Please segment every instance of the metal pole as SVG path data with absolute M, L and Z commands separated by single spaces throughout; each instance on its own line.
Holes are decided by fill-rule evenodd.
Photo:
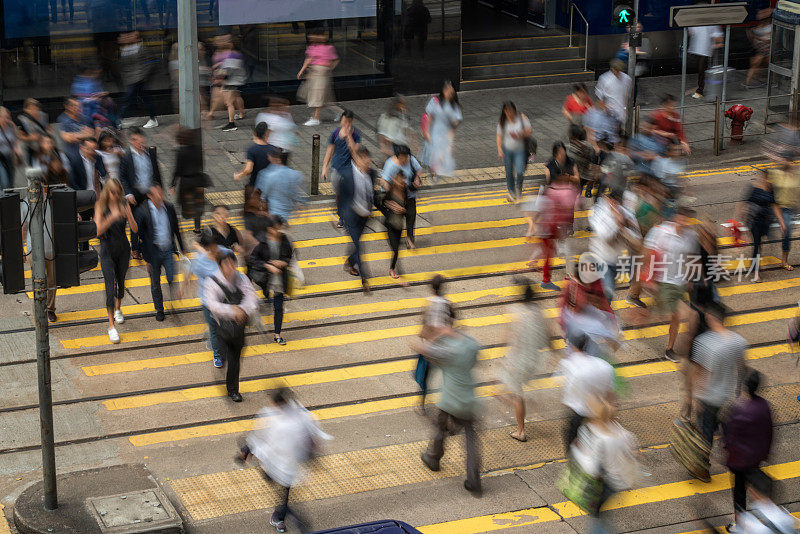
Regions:
M 28 195 L 30 219 L 29 230 L 31 235 L 34 302 L 34 314 L 37 356 L 37 366 L 43 476 L 44 506 L 45 510 L 54 510 L 58 508 L 54 443 L 49 337 L 47 313 L 47 279 L 45 262 L 44 231 L 46 201 L 43 197 L 42 173 L 39 168 L 26 170 L 28 182 Z
M 311 195 L 319 195 L 320 162 L 320 134 L 314 134 L 312 140 L 312 158 L 311 181 Z
M 639 128 L 640 118 L 640 105 L 637 103 L 634 109 L 634 118 L 633 133 L 637 132 Z
M 714 139 L 713 143 L 714 147 L 714 152 L 715 156 L 720 156 L 720 139 L 721 127 L 720 123 L 721 113 L 721 101 L 719 96 L 715 96 L 715 110 L 714 133 Z
M 570 3 L 570 9 L 569 32 L 569 47 L 571 48 L 573 45 L 573 22 L 574 8 L 574 4 Z
M 628 47 L 628 74 L 631 78 L 631 84 L 628 96 L 627 97 L 627 112 L 625 130 L 630 136 L 633 132 L 632 127 L 633 122 L 632 111 L 635 104 L 636 71 L 636 53 L 637 47 Z M 634 19 L 632 28 L 636 31 L 637 25 L 636 18 Z M 628 35 L 630 44 L 630 38 L 631 34 L 629 31 Z
M 687 61 L 688 33 L 687 28 L 683 27 L 682 55 L 682 71 L 681 86 L 680 107 L 681 117 L 683 120 L 684 114 L 685 99 L 686 87 Z
M 723 104 L 723 108 L 724 108 L 726 100 L 727 76 L 728 74 L 728 57 L 729 53 L 730 31 L 730 26 L 726 24 L 725 31 L 724 56 L 723 61 L 723 70 L 722 91 L 722 95 L 721 99 Z
M 179 115 L 180 125 L 192 129 L 199 129 L 201 125 L 200 114 L 199 81 L 199 71 L 196 4 L 194 0 L 177 0 L 177 19 L 179 74 Z

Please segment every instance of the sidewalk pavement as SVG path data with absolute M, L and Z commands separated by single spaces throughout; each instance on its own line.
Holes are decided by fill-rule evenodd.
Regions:
M 458 173 L 443 183 L 455 183 L 504 179 L 502 164 L 497 158 L 495 142 L 496 125 L 503 101 L 512 100 L 531 120 L 539 148 L 536 160 L 540 164 L 529 166 L 528 175 L 542 174 L 542 166 L 550 157 L 552 144 L 559 139 L 565 141 L 568 124 L 561 112 L 562 102 L 572 89 L 570 84 L 549 85 L 459 92 L 464 118 L 456 133 L 455 156 Z M 766 87 L 749 90 L 742 87 L 745 72 L 733 72 L 728 79 L 728 99 L 761 99 L 742 102 L 755 110 L 745 134 L 745 145 L 727 147 L 720 156 L 714 156 L 711 142 L 714 132 L 714 102 L 701 102 L 686 96 L 686 132 L 693 149 L 689 162 L 689 168 L 719 166 L 732 161 L 758 158 L 761 154 L 761 141 L 764 123 Z M 246 148 L 251 143 L 253 122 L 259 110 L 249 109 L 244 120 L 238 121 L 239 129 L 233 132 L 223 132 L 216 127 L 225 123 L 220 113 L 214 121 L 203 122 L 206 169 L 216 186 L 208 193 L 209 201 L 240 205 L 242 184 L 233 181 L 233 174 L 242 168 Z M 292 106 L 292 113 L 299 126 L 301 145 L 293 153 L 290 164 L 304 174 L 308 191 L 312 161 L 312 135 L 320 134 L 320 165 L 324 156 L 328 135 L 336 126 L 337 111 L 333 108 L 323 112 L 323 119 L 328 119 L 317 127 L 301 126 L 311 113 L 305 105 Z M 377 165 L 382 165 L 384 159 L 379 150 L 376 128 L 378 117 L 389 108 L 391 98 L 339 102 L 339 106 L 349 108 L 356 114 L 356 127 L 361 131 L 364 144 L 370 149 Z M 657 106 L 662 95 L 668 93 L 680 97 L 680 76 L 646 77 L 639 80 L 639 99 L 642 117 Z M 159 118 L 162 126 L 148 132 L 151 144 L 157 146 L 164 175 L 171 184 L 174 159 L 177 115 Z M 412 124 L 417 126 L 430 95 L 415 95 L 406 97 Z M 320 183 L 320 193 L 331 194 L 329 183 Z M 688 76 L 687 90 L 692 90 L 696 76 Z M 770 115 L 770 123 L 781 122 L 783 115 Z M 788 97 L 773 102 L 787 103 Z M 729 135 L 729 121 L 724 129 Z M 421 134 L 416 144 L 421 148 Z

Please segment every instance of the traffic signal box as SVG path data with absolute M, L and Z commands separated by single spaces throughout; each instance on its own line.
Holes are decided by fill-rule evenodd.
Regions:
M 22 240 L 20 204 L 20 194 L 16 192 L 0 193 L 0 254 L 2 254 L 2 269 L 0 276 L 2 280 L 3 292 L 7 294 L 19 293 L 25 290 L 24 266 L 24 256 Z
M 89 219 L 93 211 L 96 198 L 95 194 L 92 190 L 76 191 L 69 188 L 50 189 L 49 195 L 51 206 L 55 268 L 56 287 L 71 287 L 80 285 L 80 274 L 94 268 L 98 263 L 98 253 L 84 245 L 85 250 L 81 250 L 81 243 L 86 243 L 97 236 L 95 223 Z
M 635 17 L 635 12 L 632 5 L 627 1 L 615 1 L 613 5 L 611 25 L 617 27 L 627 27 L 633 24 Z

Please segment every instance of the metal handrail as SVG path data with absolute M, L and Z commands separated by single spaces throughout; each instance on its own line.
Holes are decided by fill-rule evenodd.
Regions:
M 577 11 L 585 25 L 584 55 L 584 71 L 586 71 L 588 66 L 588 33 L 589 25 L 588 21 L 578 7 L 573 2 L 570 5 L 569 47 L 573 47 L 573 22 L 574 12 Z

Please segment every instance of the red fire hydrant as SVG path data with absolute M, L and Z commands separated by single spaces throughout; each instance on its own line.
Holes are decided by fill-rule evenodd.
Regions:
M 743 131 L 746 123 L 752 117 L 753 111 L 752 109 L 743 105 L 738 104 L 729 108 L 725 113 L 725 117 L 731 119 L 731 136 L 730 143 L 741 144 L 743 141 Z

